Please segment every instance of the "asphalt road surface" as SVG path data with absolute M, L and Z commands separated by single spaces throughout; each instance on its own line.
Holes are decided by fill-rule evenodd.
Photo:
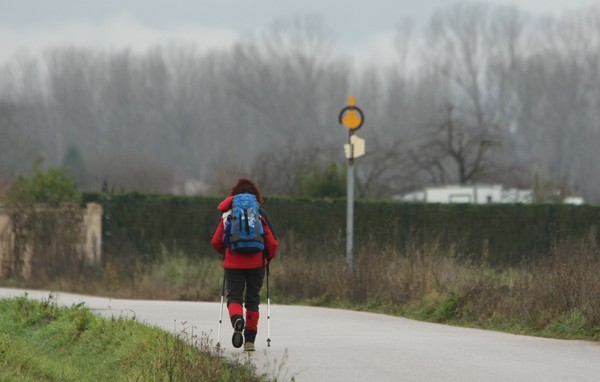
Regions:
M 354 381 L 525 381 L 529 382 L 570 381 L 600 381 L 600 344 L 591 342 L 556 340 L 453 327 L 376 314 L 322 308 L 271 305 L 271 346 L 267 347 L 266 305 L 262 305 L 256 353 L 247 354 L 231 346 L 232 330 L 225 311 L 220 343 L 225 347 L 225 355 L 245 361 L 249 355 L 260 371 L 268 373 L 279 381 Z M 220 304 L 216 303 L 130 300 L 86 296 L 57 292 L 58 303 L 68 306 L 82 301 L 90 308 L 105 316 L 135 317 L 138 321 L 177 333 L 185 332 L 204 333 L 216 345 Z M 0 288 L 0 297 L 24 296 L 25 290 Z M 27 291 L 29 297 L 36 299 L 48 298 L 50 292 L 38 291 Z

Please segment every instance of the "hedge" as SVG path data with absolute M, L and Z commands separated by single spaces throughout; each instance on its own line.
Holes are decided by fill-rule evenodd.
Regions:
M 555 245 L 569 241 L 587 241 L 595 245 L 599 235 L 597 225 L 600 220 L 600 208 L 592 206 L 526 204 L 433 204 L 359 200 L 355 202 L 354 216 L 355 248 L 365 248 L 374 252 L 394 248 L 400 253 L 410 246 L 422 246 L 432 242 L 451 248 L 461 257 L 473 259 L 485 258 L 491 264 L 515 264 L 525 260 L 548 255 Z M 148 260 L 154 260 L 162 253 L 181 252 L 188 256 L 216 256 L 209 241 L 221 214 L 215 209 L 222 197 L 185 197 L 179 196 L 130 193 L 109 195 L 85 194 L 84 201 L 101 201 L 104 205 L 103 248 L 107 256 L 140 256 Z M 320 256 L 335 253 L 345 256 L 346 200 L 334 200 L 267 198 L 263 207 L 268 211 L 282 245 L 282 256 L 293 253 L 305 256 Z

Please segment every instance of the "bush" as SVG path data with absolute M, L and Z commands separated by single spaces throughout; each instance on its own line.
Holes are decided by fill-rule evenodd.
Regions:
M 298 180 L 301 192 L 301 196 L 319 198 L 338 198 L 346 196 L 346 179 L 343 172 L 339 172 L 336 163 L 331 163 L 325 169 L 316 168 L 302 175 Z
M 64 167 L 49 167 L 45 172 L 41 167 L 41 161 L 37 161 L 33 167 L 33 174 L 29 177 L 19 176 L 9 191 L 7 198 L 9 204 L 33 205 L 38 203 L 56 206 L 66 202 L 78 202 L 81 197 L 77 189 L 77 184 L 75 180 Z

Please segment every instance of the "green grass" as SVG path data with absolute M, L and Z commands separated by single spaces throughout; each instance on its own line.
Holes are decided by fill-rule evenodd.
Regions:
M 266 376 L 257 376 L 251 365 L 232 361 L 225 362 L 219 354 L 215 354 L 205 339 L 177 336 L 156 328 L 143 325 L 133 320 L 120 318 L 102 319 L 84 306 L 79 305 L 68 308 L 58 307 L 51 295 L 46 301 L 36 301 L 23 297 L 0 300 L 0 381 L 265 381 Z

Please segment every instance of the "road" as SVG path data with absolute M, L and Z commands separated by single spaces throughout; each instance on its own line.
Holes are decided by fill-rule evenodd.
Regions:
M 256 352 L 250 356 L 260 370 L 268 373 L 279 381 L 346 381 L 528 381 L 600 381 L 600 344 L 584 341 L 565 341 L 446 326 L 377 314 L 311 307 L 271 305 L 271 347 L 266 347 L 266 306 L 262 306 Z M 204 333 L 216 344 L 219 310 L 219 303 L 129 300 L 87 296 L 58 292 L 56 296 L 59 304 L 69 306 L 83 301 L 90 308 L 105 316 L 135 317 L 138 321 L 177 333 L 186 332 Z M 220 337 L 227 356 L 244 360 L 247 355 L 230 345 L 232 329 L 225 319 Z M 0 288 L 0 297 L 24 296 L 25 290 Z M 37 299 L 48 298 L 50 292 L 38 291 L 27 291 L 29 297 Z

